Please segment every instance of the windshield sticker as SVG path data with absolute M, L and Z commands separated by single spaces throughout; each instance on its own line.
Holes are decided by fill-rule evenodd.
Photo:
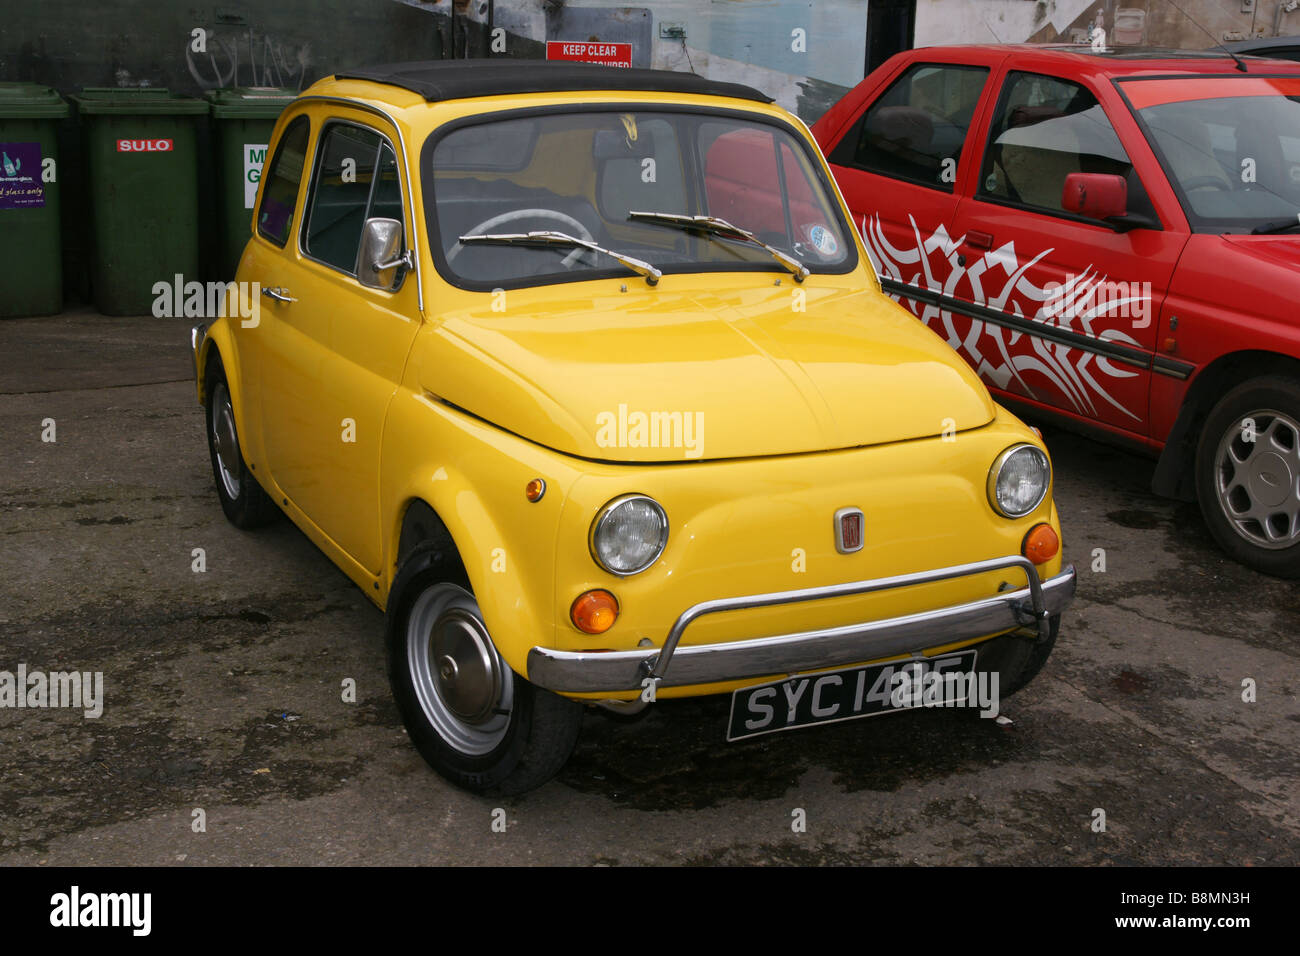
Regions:
M 811 244 L 822 257 L 829 258 L 835 256 L 838 251 L 838 243 L 833 233 L 824 225 L 819 224 L 805 227 L 807 235 Z
M 0 209 L 38 208 L 45 206 L 45 193 L 42 177 L 42 155 L 41 144 L 37 142 L 20 143 L 0 143 Z

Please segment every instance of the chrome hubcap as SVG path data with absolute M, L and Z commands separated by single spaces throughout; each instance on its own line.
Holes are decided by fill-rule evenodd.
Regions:
M 230 397 L 226 386 L 223 381 L 217 385 L 213 395 L 212 438 L 216 454 L 219 475 L 227 495 L 232 499 L 238 499 L 241 487 L 240 476 L 241 458 Z
M 1287 548 L 1300 542 L 1300 422 L 1288 415 L 1272 410 L 1258 410 L 1244 417 L 1221 438 L 1216 455 L 1216 490 L 1220 506 L 1239 536 L 1256 546 L 1271 550 Z
M 473 756 L 488 753 L 503 741 L 509 724 L 513 695 L 513 678 L 493 647 L 473 595 L 459 586 L 439 583 L 419 595 L 408 617 L 406 644 L 408 663 L 415 691 L 424 714 L 445 741 L 459 751 Z

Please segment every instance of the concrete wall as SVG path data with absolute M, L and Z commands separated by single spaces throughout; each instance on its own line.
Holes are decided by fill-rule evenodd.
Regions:
M 757 86 L 811 123 L 863 75 L 867 0 L 646 0 L 634 5 L 596 0 L 241 0 L 217 0 L 211 5 L 179 0 L 0 0 L 0 81 L 32 81 L 72 94 L 83 87 L 161 87 L 192 97 L 217 88 L 258 85 L 300 89 L 337 70 L 392 61 L 496 56 L 544 58 L 546 40 L 635 40 L 637 64 L 679 70 Z M 79 125 L 71 119 L 59 129 L 65 271 L 71 300 L 87 299 L 90 246 L 86 214 L 92 184 L 87 181 Z M 203 190 L 198 224 L 206 278 L 229 278 L 216 273 L 216 191 Z M 200 183 L 214 182 L 211 128 L 200 123 L 198 160 Z
M 0 79 L 36 80 L 68 92 L 80 86 L 161 86 L 191 94 L 223 85 L 302 85 L 338 67 L 428 55 L 435 48 L 434 24 L 426 14 L 383 0 L 289 0 L 279 4 L 232 1 L 211 6 L 176 0 L 105 0 L 96 4 L 67 0 L 0 0 Z M 205 30 L 206 53 L 193 52 L 194 30 Z
M 70 92 L 82 86 L 153 86 L 193 95 L 212 88 L 246 85 L 304 86 L 331 72 L 368 63 L 490 55 L 493 47 L 487 21 L 503 30 L 495 55 L 530 58 L 544 57 L 545 39 L 603 39 L 633 15 L 646 25 L 638 35 L 637 56 L 645 65 L 695 71 L 707 76 L 755 84 L 810 122 L 862 77 L 867 0 L 648 0 L 634 5 L 587 0 L 291 0 L 270 3 L 235 0 L 208 7 L 183 0 L 105 0 L 92 4 L 79 0 L 0 0 L 0 80 L 33 80 Z M 575 36 L 574 23 L 586 28 Z
M 1109 41 L 1117 45 L 1140 45 L 1182 49 L 1204 49 L 1216 42 L 1275 35 L 1279 9 L 1284 8 L 1288 0 L 1178 0 L 1178 5 L 1190 15 L 1190 19 L 1165 0 L 942 0 L 917 0 L 916 46 L 977 42 L 1084 42 L 1099 13 Z M 1283 10 L 1279 33 L 1285 35 L 1300 34 L 1300 8 L 1288 14 Z
M 0 80 L 35 80 L 68 92 L 82 86 L 162 86 L 188 94 L 231 85 L 303 86 L 332 71 L 368 63 L 490 55 L 489 22 L 503 31 L 496 55 L 542 58 L 548 39 L 608 39 L 639 17 L 646 27 L 638 36 L 638 62 L 756 85 L 810 122 L 863 75 L 868 0 L 646 0 L 618 3 L 607 0 L 280 0 L 276 3 L 234 0 L 210 6 L 182 0 L 0 0 Z M 916 45 L 970 42 L 1052 42 L 1083 38 L 1099 12 L 1111 39 L 1182 48 L 1205 48 L 1212 40 L 1165 0 L 917 0 Z M 1180 0 L 1180 4 L 1216 38 L 1272 35 L 1277 9 L 1288 0 Z M 1282 18 L 1282 33 L 1300 33 L 1300 10 Z M 579 33 L 572 25 L 598 24 Z

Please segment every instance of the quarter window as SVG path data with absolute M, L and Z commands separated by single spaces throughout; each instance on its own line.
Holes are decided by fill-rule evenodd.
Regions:
M 953 192 L 956 169 L 966 137 L 989 71 L 983 67 L 939 64 L 918 64 L 909 69 L 875 102 L 832 152 L 830 162 Z

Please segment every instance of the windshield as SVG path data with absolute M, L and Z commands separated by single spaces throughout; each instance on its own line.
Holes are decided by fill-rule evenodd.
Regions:
M 737 237 L 676 229 L 631 217 L 632 212 L 718 217 L 751 234 L 814 272 L 846 272 L 857 264 L 853 241 L 827 183 L 804 142 L 781 126 L 725 115 L 694 112 L 586 111 L 570 113 L 549 113 L 484 122 L 452 129 L 424 151 L 426 193 L 432 196 L 430 222 L 432 248 L 442 253 L 439 268 L 456 284 L 470 288 L 488 288 L 633 274 L 599 251 L 548 243 L 460 242 L 460 236 L 559 232 L 646 263 L 666 273 L 731 270 L 787 271 L 766 248 Z
M 1288 231 L 1292 225 L 1300 227 L 1300 78 L 1235 77 L 1227 76 L 1128 82 L 1122 87 L 1147 127 L 1194 231 L 1225 233 Z

